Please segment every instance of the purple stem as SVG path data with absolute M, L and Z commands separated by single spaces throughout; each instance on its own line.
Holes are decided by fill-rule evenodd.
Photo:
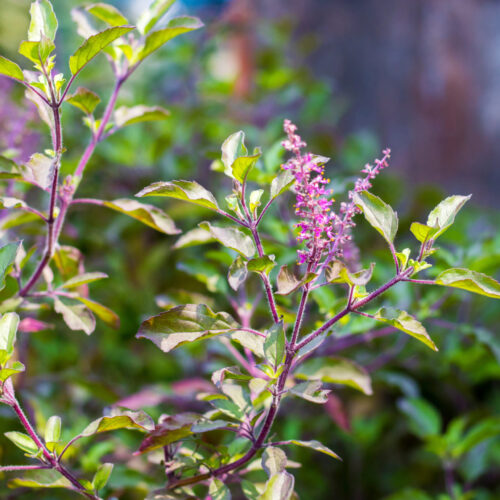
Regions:
M 44 465 L 13 465 L 9 466 L 0 466 L 0 472 L 22 471 L 36 470 L 45 469 L 50 469 L 51 467 L 52 466 Z

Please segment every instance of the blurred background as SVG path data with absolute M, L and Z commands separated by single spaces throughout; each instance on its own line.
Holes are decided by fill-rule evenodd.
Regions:
M 281 148 L 283 118 L 294 121 L 313 152 L 331 157 L 328 170 L 335 196 L 341 198 L 353 177 L 386 146 L 394 151 L 390 168 L 376 183 L 375 192 L 398 209 L 403 235 L 413 220 L 424 221 L 427 213 L 447 194 L 474 194 L 443 242 L 442 260 L 435 267 L 463 266 L 499 277 L 500 242 L 494 210 L 500 206 L 500 2 L 496 0 L 185 0 L 177 2 L 172 15 L 187 13 L 199 16 L 207 26 L 199 32 L 181 37 L 156 54 L 122 89 L 120 104 L 165 105 L 172 114 L 169 120 L 127 127 L 98 147 L 79 192 L 80 196 L 107 199 L 131 196 L 152 181 L 193 178 L 220 194 L 231 187 L 209 168 L 220 155 L 220 145 L 229 134 L 243 128 L 251 146 L 260 145 L 264 151 L 262 170 L 275 173 L 283 159 Z M 446 500 L 443 460 L 437 444 L 419 430 L 419 418 L 439 423 L 436 435 L 445 441 L 450 422 L 463 416 L 467 430 L 488 421 L 500 411 L 499 378 L 498 306 L 490 301 L 458 293 L 439 299 L 439 293 L 404 290 L 391 298 L 429 319 L 429 330 L 441 349 L 437 355 L 418 345 L 383 338 L 345 353 L 374 370 L 375 395 L 370 398 L 343 389 L 322 408 L 294 403 L 280 421 L 278 431 L 283 438 L 319 439 L 345 457 L 342 465 L 303 451 L 290 451 L 290 457 L 305 464 L 295 472 L 300 498 L 348 500 Z M 208 352 L 196 345 L 167 357 L 150 344 L 134 338 L 139 322 L 165 304 L 199 299 L 230 311 L 226 279 L 216 277 L 228 258 L 214 246 L 172 251 L 173 238 L 151 231 L 132 220 L 97 207 L 75 207 L 63 238 L 84 253 L 88 269 L 107 272 L 112 278 L 93 287 L 95 297 L 118 312 L 123 323 L 117 332 L 101 324 L 91 338 L 69 331 L 48 312 L 45 320 L 56 325 L 52 330 L 31 335 L 25 346 L 29 369 L 22 389 L 34 415 L 71 414 L 71 426 L 78 430 L 108 406 L 145 388 L 157 396 L 150 413 L 170 411 L 174 395 L 196 393 L 196 382 L 209 372 L 220 353 Z M 49 146 L 49 136 L 21 90 L 0 77 L 0 149 L 21 161 Z M 495 500 L 500 493 L 500 451 L 498 441 L 488 435 L 456 464 L 456 476 L 471 500 Z M 113 444 L 93 443 L 82 467 L 91 471 L 99 459 L 112 454 L 117 463 L 111 484 L 120 491 L 119 499 L 140 499 L 143 485 L 155 480 L 127 461 L 124 446 L 134 449 L 136 437 L 125 434 Z M 21 63 L 17 49 L 28 28 L 29 0 L 1 0 L 0 53 Z M 76 0 L 52 0 L 59 21 L 57 69 L 68 74 L 67 59 L 81 42 L 72 23 L 71 9 L 83 3 Z M 89 138 L 77 110 L 64 108 L 65 145 L 64 170 L 72 172 Z M 84 70 L 80 83 L 97 92 L 104 101 L 109 94 L 113 77 L 104 58 L 98 58 Z M 160 203 L 184 230 L 191 229 L 208 214 L 180 203 Z M 377 279 L 391 271 L 383 246 L 362 231 L 357 242 L 361 249 L 370 248 L 382 262 Z M 134 20 L 147 2 L 136 0 L 109 1 Z M 317 308 L 327 313 L 334 297 L 317 295 Z M 2 440 L 0 458 L 7 462 L 19 460 Z M 286 242 L 286 229 L 270 223 L 266 229 Z M 32 498 L 30 493 L 4 491 L 2 498 Z M 10 429 L 9 413 L 0 408 L 2 430 Z M 403 401 L 424 401 L 409 412 Z M 438 300 L 443 312 L 438 317 L 432 305 Z M 66 498 L 63 493 L 51 493 L 43 498 Z M 193 384 L 176 385 L 181 375 Z M 172 283 L 183 283 L 183 289 L 172 289 Z

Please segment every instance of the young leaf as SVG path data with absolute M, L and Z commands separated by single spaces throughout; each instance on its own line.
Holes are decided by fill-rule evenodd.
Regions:
M 44 440 L 49 451 L 54 451 L 55 445 L 59 442 L 61 435 L 61 417 L 54 415 L 49 418 L 46 424 Z
M 99 318 L 114 329 L 118 329 L 120 325 L 120 319 L 118 315 L 113 311 L 105 306 L 97 302 L 91 300 L 85 297 L 75 295 L 74 298 L 79 301 L 83 304 L 93 313 Z
M 167 11 L 170 7 L 176 0 L 154 0 L 146 9 L 140 16 L 137 22 L 137 28 L 142 35 L 147 34 Z
M 326 403 L 330 390 L 321 390 L 322 382 L 318 380 L 313 380 L 300 383 L 291 388 L 290 391 L 291 393 L 308 401 L 321 404 Z
M 259 150 L 259 152 L 253 155 L 249 156 L 243 156 L 236 158 L 231 167 L 232 171 L 232 176 L 241 183 L 245 181 L 250 171 L 255 165 L 260 158 L 262 154 Z
M 218 479 L 212 479 L 210 483 L 208 492 L 211 500 L 231 500 L 231 494 L 228 488 L 223 482 Z
M 115 123 L 117 127 L 122 127 L 146 121 L 156 121 L 163 120 L 169 117 L 170 113 L 168 110 L 159 106 L 150 107 L 142 105 L 138 105 L 133 107 L 129 107 L 123 106 L 115 110 L 113 115 Z
M 261 336 L 250 332 L 244 331 L 237 331 L 231 334 L 232 340 L 236 341 L 244 347 L 249 349 L 253 353 L 258 356 L 262 358 L 264 357 L 264 343 L 265 339 Z
M 21 69 L 17 64 L 2 56 L 0 56 L 0 74 L 20 81 L 24 81 L 24 77 L 23 73 Z
M 337 454 L 327 447 L 318 441 L 314 440 L 308 441 L 293 440 L 289 440 L 282 443 L 283 444 L 291 444 L 303 447 L 306 447 L 314 450 L 328 455 L 335 459 L 342 460 Z
M 272 180 L 270 190 L 270 198 L 273 200 L 287 190 L 295 181 L 293 174 L 289 170 L 285 170 L 279 173 L 277 177 Z
M 427 226 L 434 228 L 437 231 L 432 235 L 432 239 L 435 239 L 442 234 L 454 223 L 455 217 L 464 204 L 470 199 L 472 195 L 465 196 L 455 195 L 447 198 L 438 204 L 429 214 L 427 222 Z
M 91 273 L 84 273 L 73 277 L 61 285 L 61 288 L 73 288 L 77 287 L 99 280 L 109 277 L 105 273 L 99 272 L 93 272 Z
M 14 431 L 9 432 L 5 432 L 5 436 L 11 441 L 19 448 L 27 453 L 31 455 L 36 455 L 38 452 L 38 447 L 31 437 L 28 435 L 20 432 Z
M 368 395 L 372 394 L 371 380 L 367 371 L 355 362 L 346 359 L 335 357 L 319 357 L 307 361 L 299 367 L 295 376 L 300 379 L 305 380 L 321 380 L 325 382 L 347 385 L 357 389 Z
M 10 488 L 32 488 L 36 489 L 43 488 L 65 488 L 72 489 L 73 487 L 69 480 L 64 477 L 58 472 L 52 469 L 53 470 L 45 470 L 35 471 L 28 473 L 22 478 L 16 478 L 9 481 L 8 484 Z
M 245 136 L 244 132 L 240 130 L 237 132 L 230 135 L 223 143 L 221 147 L 222 155 L 221 159 L 224 166 L 224 171 L 228 176 L 232 176 L 232 166 L 234 162 L 238 157 L 243 156 L 247 154 L 247 149 L 244 142 Z
M 14 375 L 25 371 L 25 367 L 22 363 L 18 361 L 14 361 L 11 365 L 10 363 L 9 366 L 5 368 L 0 369 L 0 382 L 5 383 L 5 381 L 9 378 Z
M 119 414 L 101 417 L 89 424 L 79 435 L 83 437 L 86 437 L 105 432 L 121 429 L 136 429 L 145 432 L 152 431 L 154 428 L 154 423 L 151 417 L 142 411 L 135 412 L 131 411 L 126 411 Z
M 103 463 L 98 469 L 92 481 L 92 485 L 95 491 L 98 491 L 105 487 L 110 477 L 113 470 L 114 465 L 111 463 Z
M 49 40 L 54 41 L 58 25 L 57 19 L 50 1 L 46 0 L 36 0 L 31 4 L 30 11 L 31 19 L 28 31 L 28 41 L 40 41 L 44 37 L 48 38 Z
M 88 115 L 91 115 L 100 101 L 100 99 L 98 95 L 86 88 L 82 87 L 78 87 L 75 93 L 67 97 L 66 97 L 65 101 L 71 104 L 79 109 Z
M 281 449 L 271 446 L 265 447 L 262 457 L 262 467 L 265 471 L 269 477 L 284 471 L 286 467 L 287 463 L 287 458 L 285 453 Z
M 7 272 L 10 267 L 14 262 L 19 247 L 21 243 L 20 241 L 17 242 L 9 243 L 1 247 L 0 248 L 0 291 L 4 286 L 4 279 Z
M 14 346 L 16 338 L 16 335 L 19 323 L 19 316 L 12 311 L 1 316 L 0 321 L 0 366 L 3 366 L 5 362 L 9 360 L 14 351 Z
M 283 323 L 282 321 L 274 324 L 268 331 L 264 344 L 264 351 L 266 359 L 270 362 L 272 366 L 276 367 L 282 363 L 285 355 L 285 343 L 286 341 Z
M 282 295 L 287 295 L 297 290 L 302 286 L 307 283 L 313 280 L 317 275 L 314 273 L 310 273 L 300 280 L 289 270 L 287 266 L 282 266 L 278 274 L 277 281 L 277 294 Z
M 451 287 L 462 289 L 471 292 L 487 296 L 493 298 L 500 298 L 500 283 L 495 280 L 491 277 L 479 272 L 461 268 L 453 268 L 445 271 L 438 275 L 435 281 L 436 284 Z
M 246 261 L 239 255 L 233 262 L 230 267 L 228 273 L 228 281 L 232 289 L 236 291 L 242 283 L 246 280 L 248 272 L 247 271 Z
M 264 192 L 264 190 L 262 189 L 258 189 L 251 192 L 249 197 L 249 201 L 250 211 L 255 214 L 257 209 L 261 204 L 260 200 Z
M 95 17 L 105 22 L 109 25 L 114 27 L 119 26 L 127 25 L 129 23 L 126 17 L 115 7 L 111 5 L 104 3 L 97 3 L 86 7 L 86 10 Z
M 132 64 L 136 64 L 143 60 L 170 40 L 180 35 L 200 28 L 204 26 L 202 22 L 198 18 L 186 16 L 171 19 L 167 25 L 167 27 L 150 33 L 146 38 L 144 46 L 135 54 L 132 60 Z
M 420 398 L 410 398 L 406 399 L 403 399 L 398 402 L 398 407 L 409 419 L 410 427 L 415 434 L 423 438 L 430 436 L 436 436 L 440 434 L 442 426 L 441 416 L 433 406 L 425 400 Z
M 424 326 L 412 316 L 406 312 L 398 309 L 392 310 L 381 308 L 375 313 L 374 318 L 388 324 L 416 338 L 435 351 L 439 350 L 438 349 L 430 337 Z
M 273 269 L 276 264 L 274 255 L 264 255 L 261 257 L 256 258 L 248 261 L 247 265 L 247 269 L 252 272 L 259 273 L 263 273 L 269 275 L 270 271 Z
M 70 58 L 69 62 L 69 66 L 72 74 L 75 75 L 88 63 L 105 48 L 115 40 L 134 29 L 132 26 L 122 26 L 109 28 L 90 37 L 86 40 L 84 42 Z
M 190 202 L 213 210 L 218 211 L 219 207 L 215 198 L 210 192 L 194 181 L 190 181 L 178 180 L 179 181 L 165 182 L 156 182 L 145 188 L 135 195 L 138 197 L 153 196 L 162 196 L 174 198 Z
M 102 204 L 107 207 L 127 215 L 142 222 L 148 226 L 153 228 L 165 234 L 171 235 L 180 233 L 180 231 L 175 225 L 174 221 L 162 210 L 152 205 L 141 203 L 135 200 L 123 199 L 117 199 L 112 201 L 103 201 Z
M 211 234 L 204 229 L 200 228 L 196 228 L 186 232 L 178 239 L 173 247 L 175 249 L 185 248 L 202 244 L 206 243 L 210 243 L 215 241 Z
M 259 497 L 259 500 L 288 500 L 292 497 L 294 486 L 294 477 L 286 471 L 284 471 L 271 477 L 266 484 L 265 492 Z
M 81 330 L 90 335 L 95 329 L 96 323 L 95 318 L 90 310 L 84 304 L 64 304 L 60 299 L 55 299 L 54 306 L 55 311 L 61 314 L 68 327 L 73 330 Z
M 223 227 L 213 226 L 208 222 L 203 222 L 198 225 L 208 231 L 209 231 L 212 236 L 224 246 L 240 253 L 243 257 L 250 258 L 255 254 L 256 250 L 255 246 L 251 238 L 240 230 L 232 227 Z
M 54 51 L 55 47 L 54 43 L 49 39 L 43 36 L 40 41 L 25 41 L 21 42 L 18 52 L 25 57 L 34 63 L 38 68 L 40 65 L 40 63 L 45 64 L 49 55 Z
M 413 222 L 410 227 L 410 230 L 415 237 L 419 242 L 423 243 L 427 241 L 433 237 L 436 232 L 436 228 L 430 227 L 426 225 L 417 222 Z
M 366 219 L 386 240 L 390 244 L 392 244 L 396 235 L 398 227 L 398 220 L 397 215 L 390 206 L 384 202 L 380 198 L 367 191 L 355 193 L 354 198 L 354 202 L 363 212 Z
M 142 323 L 136 337 L 149 339 L 166 353 L 181 345 L 200 339 L 204 339 L 237 330 L 239 326 L 230 315 L 224 312 L 214 313 L 209 307 L 202 305 L 189 304 L 182 306 L 178 306 L 147 320 Z

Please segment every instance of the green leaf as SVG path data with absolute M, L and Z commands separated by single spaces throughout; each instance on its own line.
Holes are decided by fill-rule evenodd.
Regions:
M 63 316 L 64 321 L 71 330 L 81 330 L 90 335 L 95 329 L 96 323 L 95 318 L 90 310 L 84 304 L 64 304 L 60 299 L 55 299 L 54 306 L 55 311 Z
M 257 209 L 261 204 L 260 200 L 264 192 L 264 190 L 262 189 L 258 189 L 251 192 L 249 197 L 249 201 L 250 211 L 255 214 Z
M 500 283 L 495 280 L 491 277 L 479 272 L 461 268 L 451 268 L 439 274 L 435 281 L 436 284 L 460 289 L 494 298 L 500 298 Z
M 34 153 L 26 165 L 29 174 L 26 177 L 38 183 L 43 189 L 47 189 L 51 186 L 54 172 L 54 160 L 40 153 Z
M 250 171 L 255 165 L 263 153 L 259 152 L 255 154 L 250 156 L 243 156 L 236 158 L 232 165 L 232 176 L 241 183 L 245 181 Z
M 3 383 L 9 378 L 14 375 L 25 371 L 25 367 L 24 364 L 18 361 L 15 361 L 7 367 L 5 368 L 0 369 L 0 381 Z
M 73 95 L 66 97 L 65 101 L 71 104 L 79 109 L 88 115 L 91 115 L 99 103 L 100 99 L 98 95 L 88 89 L 83 87 L 79 87 Z
M 204 229 L 200 228 L 195 228 L 185 233 L 178 239 L 173 247 L 175 249 L 185 248 L 202 244 L 213 242 L 215 241 L 211 234 Z
M 237 331 L 231 334 L 232 340 L 236 341 L 244 347 L 248 348 L 251 352 L 258 356 L 262 358 L 264 357 L 264 344 L 265 338 L 259 335 L 250 332 L 244 331 Z
M 8 361 L 14 352 L 14 347 L 16 339 L 16 335 L 19 323 L 19 316 L 13 312 L 3 314 L 0 318 L 0 366 L 3 366 L 6 361 Z
M 248 272 L 247 271 L 246 261 L 239 255 L 233 262 L 230 267 L 228 273 L 228 280 L 229 284 L 234 291 L 238 290 L 239 286 L 246 280 Z M 204 229 L 203 232 L 207 233 Z
M 223 227 L 213 226 L 208 222 L 203 222 L 198 225 L 208 231 L 209 231 L 212 236 L 224 246 L 240 253 L 243 257 L 250 258 L 255 254 L 256 250 L 255 246 L 250 236 L 247 235 L 238 229 L 230 227 Z
M 410 398 L 406 399 L 403 399 L 398 402 L 398 407 L 409 419 L 409 424 L 413 433 L 420 437 L 424 438 L 430 436 L 436 436 L 440 434 L 442 427 L 441 417 L 437 410 L 429 403 L 425 400 L 420 398 Z
M 40 63 L 45 64 L 49 56 L 55 48 L 54 42 L 44 36 L 40 41 L 23 41 L 20 45 L 18 52 L 25 57 L 31 61 L 35 64 L 37 68 L 40 67 Z
M 284 471 L 271 477 L 266 484 L 265 492 L 259 497 L 259 500 L 288 500 L 292 497 L 294 486 L 294 477 L 286 471 Z
M 9 243 L 1 247 L 0 248 L 0 291 L 4 286 L 4 281 L 6 274 L 11 266 L 14 262 L 19 247 L 21 243 L 20 241 L 17 242 Z
M 218 399 L 210 400 L 210 404 L 230 417 L 235 419 L 241 421 L 245 418 L 245 412 L 234 402 L 228 399 L 222 398 Z
M 285 453 L 281 449 L 271 446 L 267 446 L 262 455 L 262 467 L 265 471 L 269 477 L 271 477 L 285 470 L 287 463 L 287 458 Z
M 420 223 L 415 222 L 410 225 L 410 230 L 415 237 L 419 242 L 423 243 L 427 241 L 433 237 L 436 232 L 436 229 Z
M 285 355 L 285 345 L 286 341 L 283 323 L 281 320 L 279 323 L 275 323 L 268 331 L 264 343 L 264 351 L 266 359 L 270 362 L 272 366 L 276 367 L 282 363 Z
M 11 488 L 32 488 L 36 489 L 41 488 L 65 488 L 72 489 L 73 485 L 64 477 L 58 472 L 52 469 L 53 470 L 43 470 L 26 473 L 23 478 L 16 478 L 9 481 L 7 485 Z
M 398 309 L 393 309 L 381 308 L 375 313 L 374 318 L 388 324 L 414 337 L 422 342 L 436 352 L 438 349 L 430 337 L 424 326 L 417 320 L 406 312 Z
M 378 197 L 367 191 L 355 193 L 353 200 L 356 205 L 362 210 L 366 219 L 386 240 L 390 244 L 392 244 L 396 235 L 398 227 L 398 220 L 397 215 L 390 206 L 384 202 Z
M 471 198 L 471 195 L 465 196 L 455 195 L 447 198 L 437 205 L 429 214 L 427 222 L 427 226 L 434 228 L 437 231 L 432 235 L 432 239 L 435 239 L 442 234 L 454 223 L 455 217 L 464 204 Z
M 174 198 L 190 202 L 213 210 L 218 211 L 219 209 L 216 199 L 210 192 L 194 181 L 190 181 L 178 180 L 179 181 L 165 182 L 156 182 L 145 188 L 135 195 L 138 197 L 153 196 L 162 196 Z
M 277 294 L 282 295 L 287 295 L 299 289 L 300 287 L 316 278 L 318 276 L 314 273 L 308 273 L 303 279 L 299 279 L 289 270 L 287 266 L 282 266 L 278 274 L 277 281 Z
M 98 469 L 92 481 L 92 485 L 95 491 L 99 491 L 105 487 L 110 477 L 113 470 L 114 465 L 111 463 L 103 463 Z
M 137 22 L 137 28 L 141 34 L 147 34 L 167 11 L 170 7 L 176 0 L 154 0 L 142 13 L 139 18 Z
M 29 435 L 20 432 L 14 431 L 9 432 L 5 432 L 5 436 L 11 441 L 19 448 L 27 453 L 31 455 L 36 455 L 39 449 L 37 445 Z
M 79 435 L 83 437 L 86 437 L 101 433 L 122 429 L 135 429 L 146 432 L 152 431 L 155 427 L 152 418 L 143 411 L 134 412 L 132 411 L 126 411 L 113 415 L 100 417 L 88 425 Z
M 295 440 L 289 440 L 281 443 L 284 444 L 291 444 L 312 449 L 330 456 L 331 457 L 340 460 L 342 460 L 338 455 L 329 448 L 324 445 L 316 440 L 307 441 Z
M 111 26 L 120 26 L 127 25 L 129 22 L 125 16 L 115 7 L 111 5 L 104 3 L 96 3 L 86 7 L 86 10 L 95 17 L 105 22 Z
M 151 33 L 147 35 L 144 46 L 135 54 L 131 63 L 136 64 L 143 60 L 170 40 L 180 35 L 200 28 L 204 26 L 202 22 L 197 17 L 184 16 L 171 19 L 168 23 L 167 27 Z
M 22 200 L 16 198 L 8 197 L 4 197 L 0 196 L 0 209 L 20 208 L 27 207 L 26 203 Z
M 291 388 L 290 391 L 291 393 L 308 401 L 321 404 L 326 403 L 330 390 L 321 390 L 322 386 L 322 382 L 318 380 L 313 380 L 300 383 Z
M 165 234 L 171 235 L 180 233 L 180 231 L 175 225 L 174 221 L 162 210 L 152 205 L 141 203 L 135 200 L 123 199 L 118 199 L 111 201 L 102 201 L 103 205 L 107 207 L 127 215 Z
M 142 323 L 136 337 L 149 339 L 165 352 L 169 351 L 186 343 L 215 336 L 237 330 L 239 326 L 230 315 L 224 312 L 214 313 L 209 307 L 202 305 L 189 304 L 182 306 L 178 306 L 151 318 Z
M 247 262 L 247 269 L 252 272 L 259 273 L 263 273 L 269 275 L 270 271 L 273 269 L 276 264 L 274 255 L 262 255 L 264 256 L 252 259 Z
M 51 40 L 54 41 L 58 25 L 57 19 L 52 6 L 48 0 L 37 0 L 31 3 L 30 11 L 31 19 L 28 31 L 28 41 L 40 41 L 42 37 L 46 37 Z
M 24 81 L 24 77 L 23 73 L 21 69 L 17 64 L 2 56 L 0 56 L 0 74 L 20 81 Z
M 271 201 L 277 197 L 287 190 L 295 181 L 293 174 L 289 170 L 285 170 L 279 173 L 277 177 L 272 180 L 270 190 L 270 195 Z
M 369 268 L 352 273 L 347 268 L 341 261 L 334 261 L 326 268 L 326 277 L 328 282 L 333 283 L 347 283 L 353 286 L 365 286 L 371 279 L 375 263 L 371 263 Z
M 355 362 L 346 359 L 335 357 L 319 357 L 307 361 L 299 367 L 295 376 L 300 379 L 307 380 L 321 380 L 325 382 L 347 385 L 363 392 L 368 395 L 372 394 L 371 380 L 367 371 Z
M 77 74 L 80 70 L 105 48 L 115 40 L 134 29 L 132 26 L 122 26 L 109 28 L 90 37 L 86 40 L 84 42 L 70 58 L 69 63 L 70 70 L 73 75 Z
M 122 127 L 146 121 L 156 121 L 163 120 L 169 117 L 170 113 L 169 111 L 162 107 L 158 106 L 149 107 L 144 105 L 136 105 L 138 106 L 129 107 L 123 106 L 115 110 L 113 115 L 114 121 L 117 127 Z
M 99 272 L 93 272 L 89 273 L 84 273 L 73 277 L 61 285 L 61 288 L 73 288 L 81 286 L 88 283 L 89 283 L 109 277 L 105 273 Z
M 233 173 L 232 168 L 233 164 L 238 157 L 246 155 L 248 151 L 244 144 L 245 134 L 241 130 L 230 135 L 223 143 L 221 147 L 222 155 L 221 160 L 224 166 L 224 173 L 233 178 Z
M 103 305 L 97 302 L 91 300 L 85 297 L 75 295 L 74 298 L 79 301 L 83 304 L 98 317 L 103 321 L 114 329 L 118 329 L 120 325 L 120 319 L 116 313 L 110 309 Z
M 498 437 L 500 434 L 500 417 L 492 417 L 483 420 L 471 428 L 452 450 L 452 457 L 460 457 L 471 450 L 481 442 L 492 437 Z
M 227 427 L 230 423 L 230 422 L 223 420 L 218 419 L 216 420 L 199 421 L 191 426 L 191 431 L 194 433 L 201 433 L 208 432 L 219 429 Z
M 210 483 L 208 492 L 211 500 L 231 500 L 231 495 L 230 491 L 224 483 L 218 479 L 212 479 Z
M 46 424 L 44 440 L 49 451 L 53 451 L 55 449 L 55 445 L 60 441 L 61 433 L 61 419 L 58 415 L 54 415 L 49 418 Z

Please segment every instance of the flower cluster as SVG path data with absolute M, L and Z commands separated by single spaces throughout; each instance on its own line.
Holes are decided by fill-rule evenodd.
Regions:
M 283 147 L 294 154 L 281 168 L 292 171 L 295 178 L 295 188 L 296 196 L 295 213 L 301 220 L 295 225 L 299 230 L 297 241 L 305 244 L 306 250 L 298 250 L 298 260 L 300 264 L 309 263 L 313 269 L 319 263 L 324 253 L 327 252 L 325 264 L 333 258 L 342 256 L 344 246 L 351 238 L 350 229 L 355 226 L 353 218 L 359 211 L 354 202 L 354 194 L 371 189 L 371 181 L 387 166 L 390 155 L 390 149 L 384 150 L 382 159 L 376 159 L 374 165 L 366 164 L 362 172 L 366 175 L 357 179 L 353 190 L 349 191 L 349 201 L 341 203 L 339 215 L 333 212 L 331 208 L 334 201 L 331 197 L 331 190 L 324 188 L 330 181 L 324 177 L 324 159 L 301 151 L 307 145 L 296 132 L 298 128 L 289 120 L 284 120 L 284 129 L 288 138 L 282 143 Z
M 291 171 L 295 178 L 295 187 L 296 197 L 295 212 L 301 221 L 295 226 L 300 230 L 296 240 L 306 245 L 307 250 L 298 252 L 299 263 L 307 262 L 312 264 L 319 261 L 324 251 L 334 239 L 334 223 L 337 217 L 331 210 L 333 200 L 329 198 L 332 192 L 324 187 L 330 181 L 324 177 L 324 167 L 321 161 L 309 153 L 302 154 L 301 149 L 307 145 L 296 132 L 297 127 L 288 120 L 284 121 L 284 129 L 288 137 L 282 144 L 285 149 L 294 153 L 294 156 L 285 163 L 281 168 Z

